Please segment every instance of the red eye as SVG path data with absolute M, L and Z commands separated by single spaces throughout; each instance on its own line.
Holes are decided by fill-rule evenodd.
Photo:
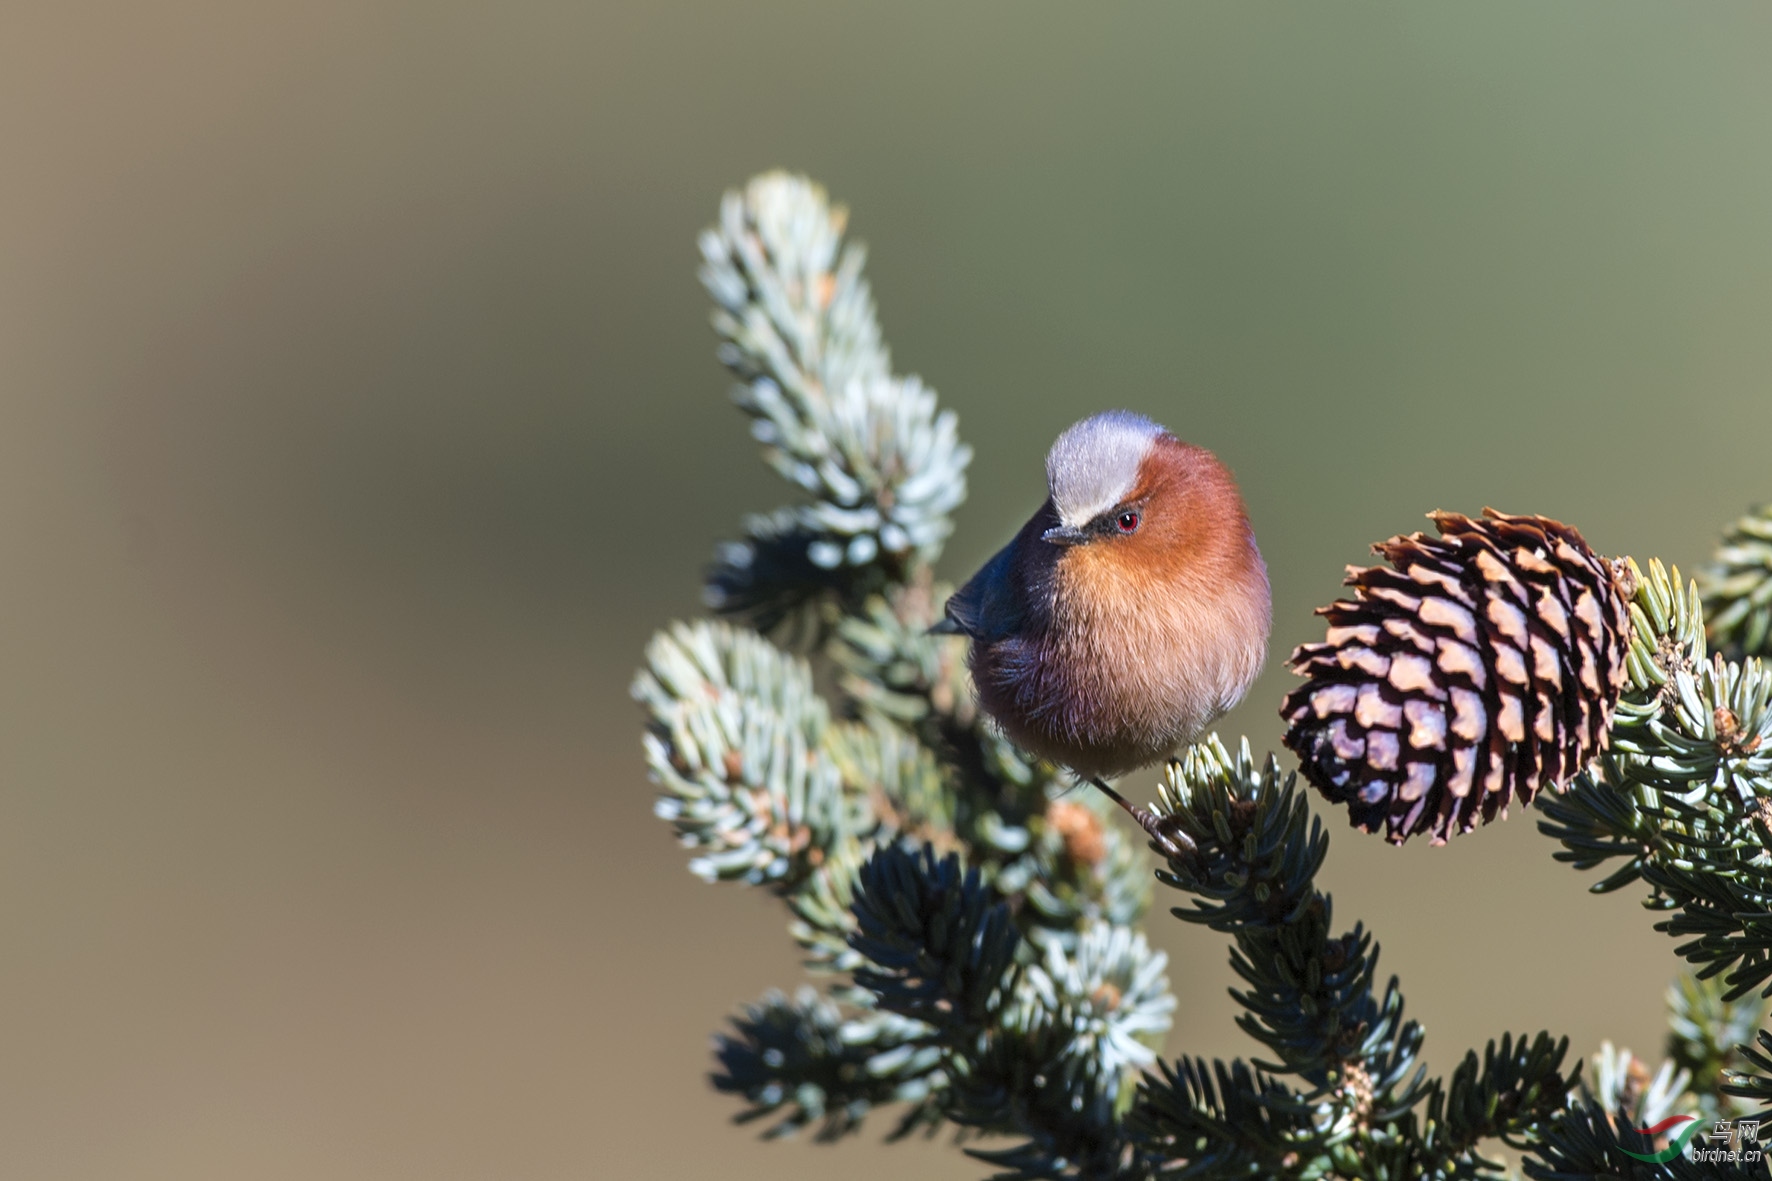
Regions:
M 1129 511 L 1119 515 L 1116 520 L 1117 527 L 1122 534 L 1133 534 L 1138 528 L 1142 520 L 1138 513 Z

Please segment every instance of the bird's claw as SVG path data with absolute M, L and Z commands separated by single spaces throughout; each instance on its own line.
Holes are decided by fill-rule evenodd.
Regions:
M 1148 834 L 1155 849 L 1170 860 L 1190 858 L 1197 852 L 1197 844 L 1175 825 L 1171 823 L 1172 817 L 1162 817 L 1142 808 L 1135 808 L 1132 814 Z

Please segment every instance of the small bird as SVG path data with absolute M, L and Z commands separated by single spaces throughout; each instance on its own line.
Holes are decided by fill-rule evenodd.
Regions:
M 971 636 L 969 659 L 981 706 L 1016 744 L 1088 778 L 1160 841 L 1174 847 L 1148 811 L 1132 806 L 1102 780 L 1153 763 L 1195 738 L 1244 696 L 1265 662 L 1271 614 L 1267 574 L 1233 476 L 1211 452 L 1184 442 L 1142 415 L 1116 409 L 1085 418 L 1059 435 L 1046 458 L 1049 497 L 1018 534 L 949 599 L 937 631 Z

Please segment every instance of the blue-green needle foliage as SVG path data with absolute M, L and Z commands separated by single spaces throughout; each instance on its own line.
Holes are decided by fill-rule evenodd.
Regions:
M 1702 573 L 1699 580 L 1710 637 L 1714 645 L 1731 657 L 1749 656 L 1772 657 L 1772 504 L 1767 504 L 1739 519 L 1728 529 L 1710 565 Z
M 1183 1060 L 1145 1083 L 1128 1129 L 1153 1175 L 1164 1177 L 1363 1177 L 1391 1179 L 1499 1175 L 1500 1166 L 1477 1154 L 1480 1141 L 1498 1137 L 1517 1143 L 1564 1104 L 1573 1079 L 1562 1071 L 1568 1043 L 1543 1034 L 1491 1042 L 1482 1060 L 1469 1053 L 1449 1082 L 1428 1078 L 1418 1059 L 1424 1030 L 1405 1018 L 1397 979 L 1378 987 L 1376 946 L 1361 926 L 1335 934 L 1330 897 L 1314 886 L 1329 843 L 1320 823 L 1310 816 L 1293 774 L 1283 775 L 1272 756 L 1258 765 L 1245 742 L 1235 757 L 1213 738 L 1170 765 L 1160 792 L 1165 827 L 1190 837 L 1195 851 L 1171 859 L 1161 879 L 1192 896 L 1191 906 L 1175 908 L 1176 916 L 1232 936 L 1232 964 L 1245 986 L 1232 993 L 1245 1010 L 1238 1022 L 1271 1056 L 1247 1064 Z
M 970 450 L 958 441 L 956 418 L 919 379 L 894 374 L 845 215 L 809 180 L 773 173 L 728 196 L 701 247 L 722 358 L 738 380 L 733 393 L 768 461 L 800 494 L 797 502 L 747 520 L 742 537 L 717 548 L 705 598 L 724 619 L 672 625 L 653 639 L 633 690 L 651 718 L 644 746 L 662 817 L 673 825 L 700 877 L 767 887 L 787 904 L 790 932 L 825 988 L 770 994 L 744 1009 L 717 1042 L 715 1084 L 775 1135 L 806 1129 L 827 1140 L 853 1131 L 874 1108 L 895 1107 L 894 1135 L 940 1126 L 1017 1137 L 1018 1147 L 980 1152 L 1009 1174 L 1108 1173 L 1119 1169 L 1119 1121 L 1141 1070 L 1153 1066 L 1173 1008 L 1161 956 L 1136 929 L 1153 885 L 1144 853 L 1104 816 L 1100 802 L 1016 751 L 977 715 L 959 640 L 928 634 L 950 589 L 935 582 L 932 568 L 963 495 Z
M 717 610 L 745 613 L 767 628 L 825 591 L 844 591 L 849 600 L 934 560 L 951 530 L 950 512 L 964 499 L 971 449 L 958 442 L 956 416 L 936 408 L 936 397 L 916 376 L 893 376 L 863 269 L 865 250 L 845 240 L 846 212 L 830 205 L 821 189 L 803 178 L 776 173 L 757 178 L 744 192 L 727 194 L 718 225 L 701 236 L 702 280 L 716 304 L 713 321 L 723 340 L 718 354 L 739 380 L 733 400 L 752 417 L 752 432 L 771 467 L 808 495 L 801 503 L 747 521 L 745 539 L 722 546 L 707 585 L 707 603 Z
M 793 503 L 752 517 L 715 554 L 704 597 L 719 619 L 674 624 L 653 638 L 633 691 L 650 718 L 644 748 L 658 803 L 704 880 L 765 887 L 785 904 L 789 932 L 820 985 L 744 1005 L 716 1041 L 713 1083 L 769 1134 L 841 1138 L 887 1107 L 890 1137 L 950 1128 L 998 1178 L 1455 1178 L 1503 1176 L 1486 1145 L 1510 1144 L 1532 1178 L 1697 1176 L 1690 1161 L 1647 1165 L 1621 1152 L 1663 1146 L 1631 1130 L 1670 1112 L 1736 1116 L 1772 1104 L 1772 1043 L 1753 993 L 1772 978 L 1772 681 L 1754 660 L 1709 660 L 1700 598 L 1657 564 L 1638 574 L 1629 677 L 1607 753 L 1543 809 L 1565 861 L 1611 869 L 1598 890 L 1642 880 L 1699 973 L 1672 993 L 1668 1062 L 1654 1077 L 1625 1051 L 1603 1050 L 1591 1088 L 1567 1065 L 1567 1040 L 1506 1033 L 1438 1079 L 1419 1063 L 1425 1031 L 1406 1016 L 1399 981 L 1378 977 L 1378 946 L 1361 924 L 1341 929 L 1317 880 L 1329 843 L 1289 772 L 1211 738 L 1165 769 L 1157 809 L 1179 849 L 1153 877 L 1183 895 L 1176 916 L 1228 939 L 1242 1026 L 1260 1049 L 1251 1061 L 1159 1060 L 1174 1006 L 1161 954 L 1137 930 L 1153 895 L 1150 852 L 1089 793 L 1014 748 L 977 712 L 960 639 L 929 634 L 950 589 L 933 576 L 971 458 L 953 415 L 918 378 L 894 374 L 845 212 L 803 177 L 770 172 L 729 196 L 700 243 L 720 353 L 765 459 L 797 492 Z M 1738 525 L 1707 584 L 1720 648 L 1757 648 L 1765 638 L 1765 532 Z
M 1749 1083 L 1751 1047 L 1767 1012 L 1765 1002 L 1756 996 L 1729 998 L 1720 979 L 1685 976 L 1668 989 L 1667 1066 L 1684 1073 L 1688 1081 L 1679 1089 L 1690 1098 L 1695 1112 L 1706 1121 L 1747 1116 L 1766 1104 L 1727 1088 Z
M 1603 893 L 1641 881 L 1649 888 L 1643 905 L 1667 914 L 1655 927 L 1683 941 L 1676 950 L 1697 968 L 1695 980 L 1681 985 L 1670 1003 L 1670 1059 L 1687 1070 L 1691 1109 L 1710 1118 L 1772 1113 L 1772 1035 L 1754 1029 L 1763 1021 L 1763 997 L 1772 996 L 1772 675 L 1752 655 L 1734 661 L 1708 652 L 1704 599 L 1700 587 L 1652 560 L 1647 571 L 1637 570 L 1629 676 L 1608 751 L 1558 798 L 1542 799 L 1540 828 L 1565 846 L 1556 856 L 1582 869 L 1603 868 L 1609 872 L 1591 888 Z M 1750 603 L 1756 591 L 1739 580 L 1723 589 L 1713 574 L 1707 591 L 1713 604 Z M 1737 649 L 1756 632 L 1739 630 L 1743 614 L 1733 611 L 1729 628 L 1708 630 Z M 1734 535 L 1725 545 L 1719 566 L 1745 543 Z
M 1730 1001 L 1757 990 L 1772 996 L 1772 762 L 1772 678 L 1755 657 L 1736 662 L 1708 655 L 1699 592 L 1655 561 L 1638 573 L 1627 686 L 1614 727 L 1610 751 L 1574 780 L 1563 796 L 1543 802 L 1541 829 L 1566 846 L 1557 856 L 1583 869 L 1604 867 L 1610 872 L 1592 888 L 1603 893 L 1642 880 L 1650 889 L 1645 905 L 1668 914 L 1656 927 L 1684 941 L 1677 951 L 1698 967 L 1700 978 L 1722 977 Z

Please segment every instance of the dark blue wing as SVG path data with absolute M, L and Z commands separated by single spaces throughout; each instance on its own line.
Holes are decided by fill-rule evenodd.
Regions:
M 948 599 L 945 608 L 946 618 L 932 629 L 936 633 L 964 634 L 987 643 L 1016 632 L 1022 614 L 1011 576 L 1014 544 L 1001 549 L 965 584 Z

